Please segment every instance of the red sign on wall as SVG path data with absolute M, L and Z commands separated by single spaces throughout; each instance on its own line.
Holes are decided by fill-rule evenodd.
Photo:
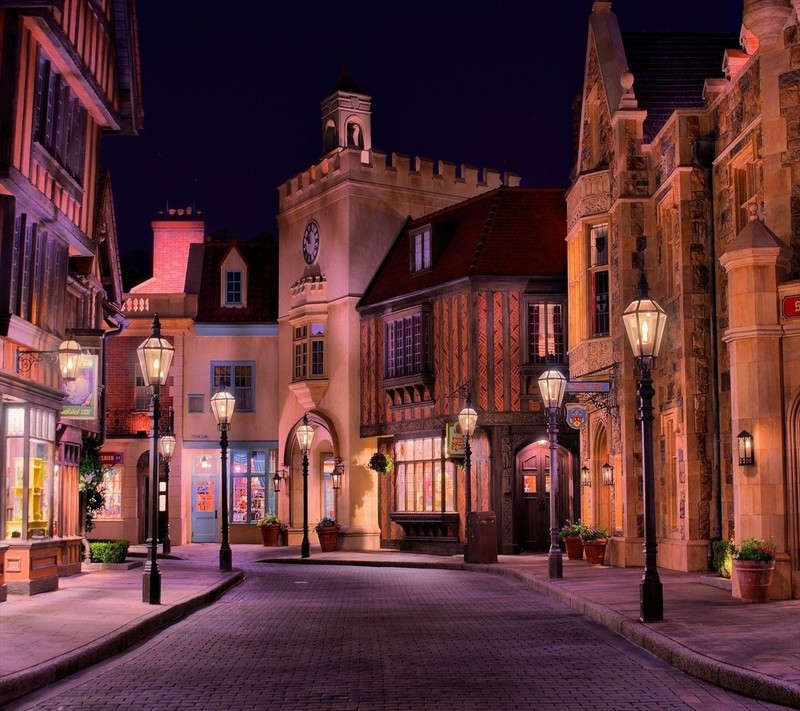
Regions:
M 787 319 L 792 318 L 800 318 L 800 295 L 791 295 L 789 296 L 785 296 L 782 301 L 782 307 L 783 317 Z

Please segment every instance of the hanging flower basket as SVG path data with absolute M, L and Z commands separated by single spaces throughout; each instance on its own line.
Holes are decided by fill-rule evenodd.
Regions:
M 391 457 L 381 452 L 376 452 L 371 456 L 368 467 L 374 471 L 388 474 L 391 470 L 393 466 L 393 461 Z

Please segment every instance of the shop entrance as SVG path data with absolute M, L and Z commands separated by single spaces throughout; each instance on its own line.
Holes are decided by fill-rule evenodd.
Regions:
M 549 515 L 551 490 L 550 455 L 549 442 L 536 442 L 520 451 L 516 460 L 516 498 L 517 542 L 521 549 L 539 551 L 548 549 L 550 544 L 550 519 Z M 559 446 L 558 455 L 559 489 L 557 499 L 557 524 L 560 529 L 567 516 L 570 471 L 568 454 Z
M 210 477 L 192 477 L 192 504 L 191 541 L 197 543 L 217 542 L 218 505 L 217 496 L 218 487 L 216 478 Z

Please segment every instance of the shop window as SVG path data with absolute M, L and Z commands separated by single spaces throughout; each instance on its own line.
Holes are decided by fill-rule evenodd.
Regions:
M 218 362 L 212 362 L 212 381 L 211 386 L 212 394 L 225 389 L 235 397 L 235 411 L 249 412 L 254 411 L 254 364 L 250 362 Z
M 322 490 L 323 492 L 321 517 L 329 516 L 335 518 L 337 515 L 336 492 L 333 488 L 332 474 L 335 466 L 335 459 L 331 456 L 324 456 L 322 459 Z
M 304 323 L 294 326 L 293 333 L 293 352 L 294 356 L 293 369 L 293 380 L 300 380 L 325 377 L 325 323 L 320 321 Z
M 4 537 L 8 539 L 33 539 L 51 536 L 53 488 L 52 468 L 54 458 L 55 412 L 22 405 L 13 405 L 5 408 L 5 441 L 6 501 Z
M 414 439 L 401 440 L 396 443 L 395 478 L 396 512 L 430 512 L 455 511 L 455 465 L 443 458 L 442 437 L 423 437 Z
M 526 305 L 527 311 L 527 332 L 528 362 L 532 364 L 543 364 L 548 362 L 548 356 L 552 356 L 557 363 L 565 363 L 564 305 L 560 303 L 541 301 L 527 301 Z
M 122 474 L 120 469 L 113 468 L 105 471 L 103 477 L 104 506 L 96 512 L 94 516 L 96 520 L 118 519 L 122 518 Z
M 271 485 L 271 477 L 276 473 L 277 450 L 273 448 L 267 449 L 242 449 L 232 448 L 230 454 L 231 484 L 231 523 L 254 524 L 267 512 L 275 513 L 275 495 Z
M 590 252 L 591 312 L 593 337 L 609 336 L 609 295 L 608 224 L 591 225 L 589 242 Z

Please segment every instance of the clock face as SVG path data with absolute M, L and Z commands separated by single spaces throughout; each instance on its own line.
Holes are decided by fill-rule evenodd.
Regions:
M 319 230 L 316 222 L 310 222 L 305 230 L 303 238 L 303 255 L 306 263 L 311 264 L 315 261 L 318 253 L 319 245 Z

